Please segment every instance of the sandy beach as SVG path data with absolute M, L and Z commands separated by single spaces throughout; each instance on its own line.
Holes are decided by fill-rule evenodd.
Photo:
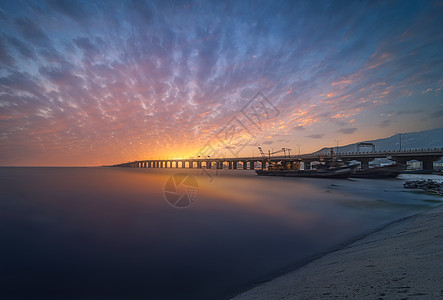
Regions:
M 235 297 L 234 299 L 339 299 L 347 298 L 364 299 L 443 299 L 443 205 L 435 208 L 401 220 L 389 225 L 354 242 L 341 249 L 328 254 L 292 272 L 257 286 Z

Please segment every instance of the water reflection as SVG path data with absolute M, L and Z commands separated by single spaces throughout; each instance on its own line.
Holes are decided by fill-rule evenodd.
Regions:
M 212 180 L 198 170 L 185 170 L 197 179 L 199 186 L 198 200 L 187 209 L 174 209 L 164 199 L 163 188 L 174 170 L 91 168 L 0 168 L 2 198 L 0 202 L 0 237 L 3 242 L 0 251 L 0 293 L 3 298 L 28 298 L 159 299 L 215 299 L 225 297 L 255 281 L 272 276 L 344 241 L 369 230 L 438 203 L 427 201 L 431 196 L 402 192 L 402 180 L 329 180 L 302 178 L 275 178 L 257 177 L 251 171 L 222 171 Z

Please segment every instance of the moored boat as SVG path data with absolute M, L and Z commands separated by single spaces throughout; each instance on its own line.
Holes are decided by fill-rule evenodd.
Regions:
M 355 178 L 362 178 L 375 179 L 394 178 L 398 176 L 401 172 L 405 170 L 405 166 L 402 164 L 395 164 L 387 166 L 370 168 L 362 170 L 358 170 L 350 177 Z
M 358 165 L 352 165 L 348 166 L 327 168 L 308 170 L 290 170 L 292 169 L 287 170 L 283 169 L 269 170 L 256 170 L 257 175 L 262 176 L 271 176 L 294 177 L 300 177 L 323 178 L 338 178 L 342 179 L 349 178 L 355 171 Z

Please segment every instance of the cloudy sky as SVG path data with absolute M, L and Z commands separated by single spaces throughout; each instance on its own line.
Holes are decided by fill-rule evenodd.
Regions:
M 342 144 L 389 136 L 397 132 L 407 132 L 443 127 L 443 1 L 100 1 L 48 1 L 0 1 L 0 165 L 102 165 L 141 159 L 192 156 L 205 152 L 208 147 L 217 155 L 258 155 L 257 146 L 276 150 L 283 147 L 309 152 L 334 144 L 337 139 Z

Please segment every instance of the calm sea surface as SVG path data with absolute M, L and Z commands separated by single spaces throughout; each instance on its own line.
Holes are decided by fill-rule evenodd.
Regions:
M 253 284 L 280 274 L 317 255 L 384 224 L 439 204 L 436 197 L 404 190 L 401 179 L 383 180 L 342 180 L 259 177 L 250 171 L 221 171 L 209 170 L 207 175 L 195 169 L 53 168 L 0 168 L 0 299 L 223 299 Z M 197 200 L 190 207 L 176 209 L 165 200 L 164 189 L 170 176 L 179 172 L 193 175 L 199 188 L 188 190 L 186 186 L 177 184 L 176 194 L 186 197 L 189 190 Z

